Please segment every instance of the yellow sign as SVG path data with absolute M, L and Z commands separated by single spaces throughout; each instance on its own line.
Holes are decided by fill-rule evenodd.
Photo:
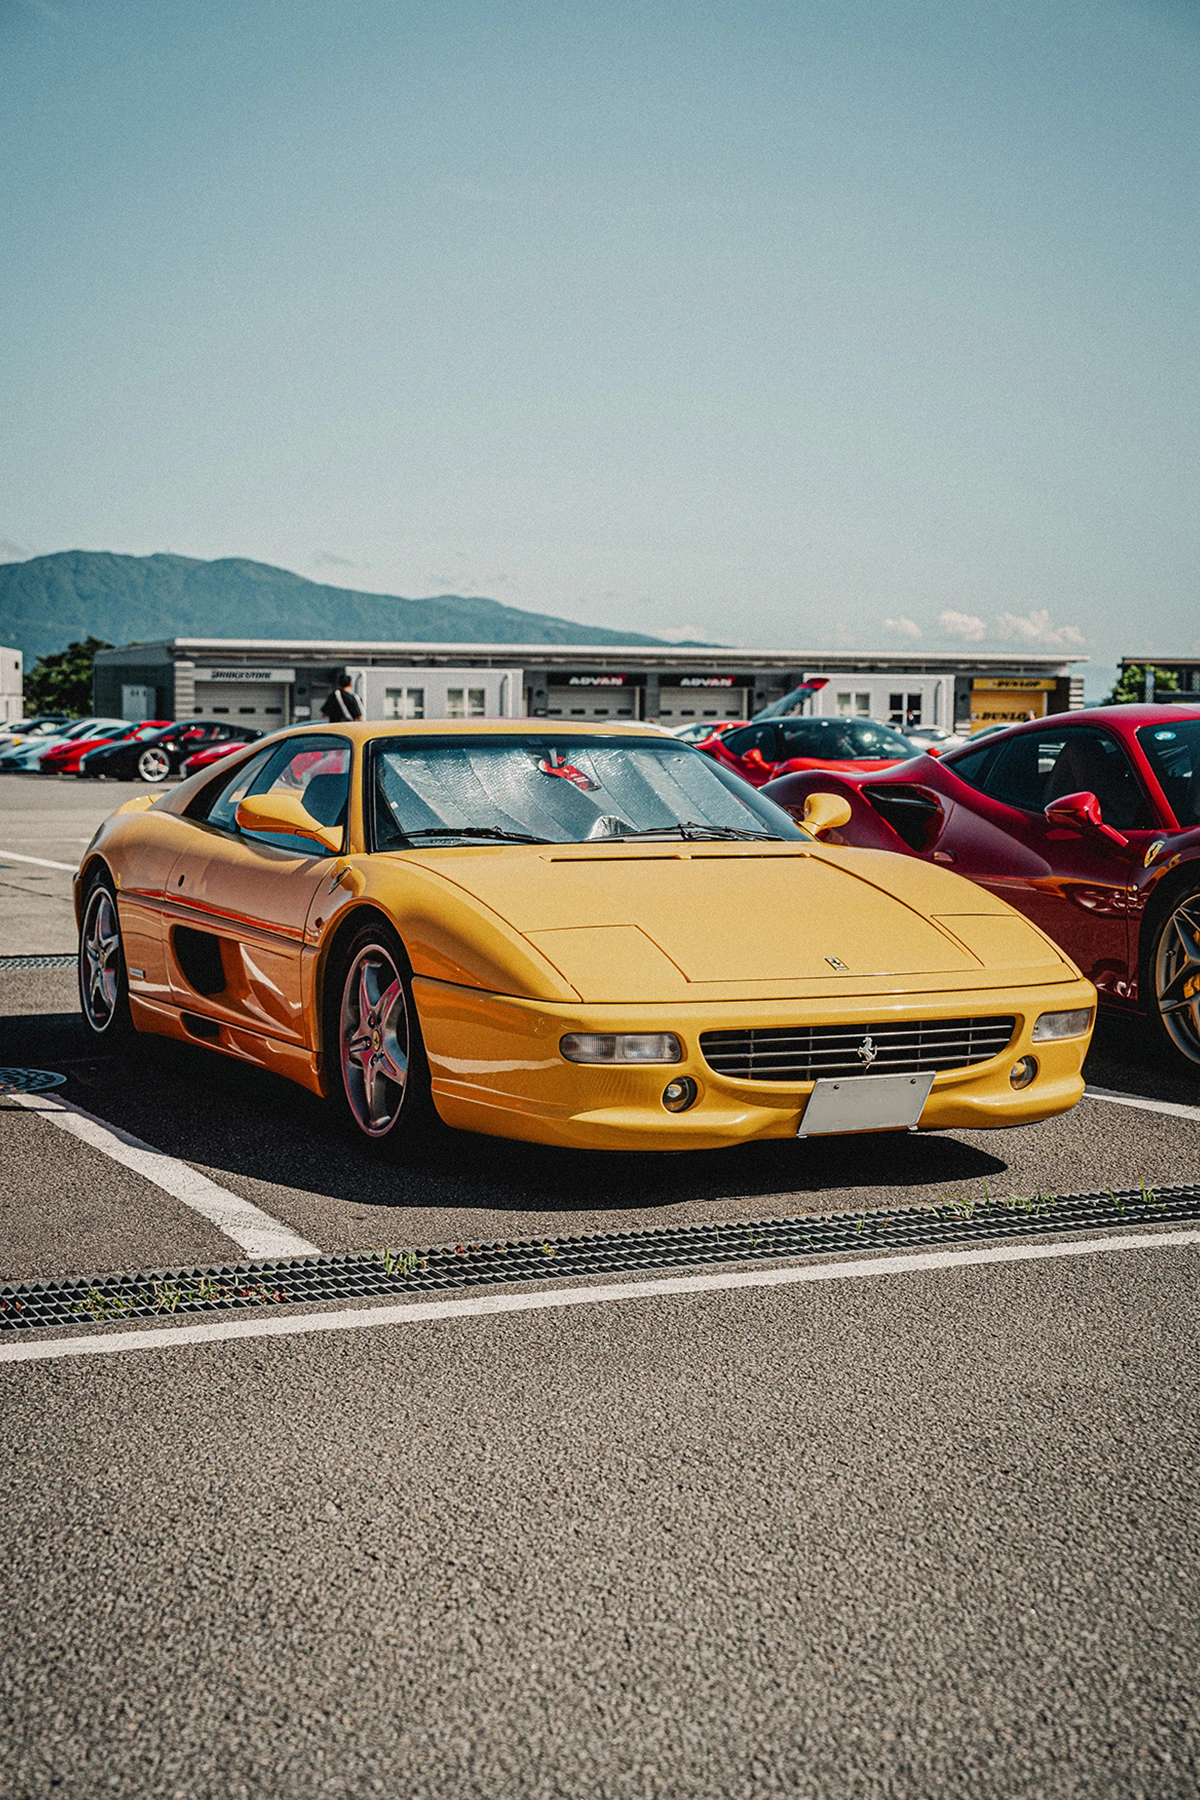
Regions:
M 974 677 L 972 681 L 972 692 L 984 690 L 993 691 L 1049 692 L 1054 690 L 1058 683 L 1052 678 L 1026 678 L 1011 676 L 999 676 L 991 678 Z
M 990 726 L 1015 724 L 1046 716 L 1048 696 L 1044 687 L 1031 684 L 1030 688 L 1002 687 L 997 683 L 973 683 L 971 710 L 971 734 Z

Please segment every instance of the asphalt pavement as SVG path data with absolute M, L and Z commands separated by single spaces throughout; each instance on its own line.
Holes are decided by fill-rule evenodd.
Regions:
M 1139 1249 L 1097 1239 L 1080 1255 L 892 1269 L 788 1287 L 617 1296 L 563 1309 L 543 1283 L 526 1312 L 420 1319 L 321 1334 L 194 1342 L 1 1365 L 5 1644 L 0 1653 L 1 1794 L 34 1797 L 631 1796 L 785 1793 L 839 1796 L 1194 1796 L 1198 1781 L 1196 1532 L 1197 1244 L 1162 1236 Z M 97 1056 L 83 1036 L 69 969 L 0 969 L 0 1062 L 63 1072 L 62 1098 L 289 1227 L 322 1251 L 532 1237 L 1200 1180 L 1200 1083 L 1131 1023 L 1102 1024 L 1088 1064 L 1091 1083 L 1179 1113 L 1088 1099 L 1066 1118 L 1021 1131 L 772 1144 L 684 1157 L 581 1155 L 446 1133 L 406 1160 L 383 1160 L 340 1134 L 313 1096 L 192 1047 L 149 1040 L 124 1057 Z M 0 1280 L 235 1262 L 242 1253 L 210 1218 L 103 1148 L 12 1102 L 0 1102 Z M 69 862 L 121 791 L 14 777 L 0 781 L 0 881 L 5 852 Z M 68 948 L 52 890 L 37 908 L 0 887 L 0 956 Z

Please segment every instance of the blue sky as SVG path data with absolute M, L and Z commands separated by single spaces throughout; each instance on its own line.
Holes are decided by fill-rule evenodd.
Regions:
M 1200 13 L 1174 0 L 985 4 L 533 3 L 228 0 L 0 0 L 0 557 L 74 547 L 260 557 L 336 583 L 405 594 L 470 591 L 592 622 L 763 645 L 1081 648 L 1102 672 L 1120 653 L 1200 649 L 1197 355 Z

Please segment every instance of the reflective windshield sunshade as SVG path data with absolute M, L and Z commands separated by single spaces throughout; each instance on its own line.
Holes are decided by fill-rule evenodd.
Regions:
M 506 842 L 512 844 L 621 843 L 656 838 L 805 840 L 805 835 L 783 810 L 688 744 L 666 737 L 545 731 L 528 733 L 398 736 L 377 739 L 373 747 L 373 817 L 375 849 L 389 850 Z

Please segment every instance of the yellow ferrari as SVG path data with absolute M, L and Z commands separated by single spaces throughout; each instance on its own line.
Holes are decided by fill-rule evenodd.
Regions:
M 691 746 L 650 730 L 517 720 L 301 727 L 247 747 L 160 797 L 131 800 L 102 825 L 83 857 L 76 882 L 81 1002 L 88 1029 L 101 1041 L 140 1031 L 184 1039 L 289 1077 L 333 1101 L 366 1139 L 400 1141 L 432 1110 L 449 1126 L 572 1148 L 709 1149 L 763 1137 L 1020 1125 L 1068 1110 L 1079 1098 L 1096 993 L 1051 941 L 1004 903 L 953 874 L 906 857 L 821 842 L 848 814 L 840 798 L 814 794 L 803 824 Z

